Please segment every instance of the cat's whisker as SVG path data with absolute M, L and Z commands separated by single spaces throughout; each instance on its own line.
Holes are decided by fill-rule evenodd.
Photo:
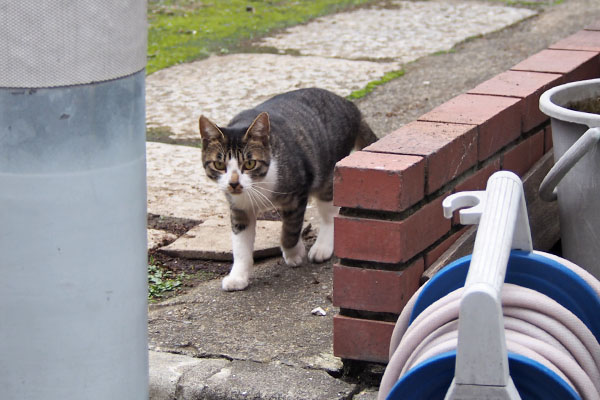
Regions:
M 270 193 L 286 195 L 290 194 L 290 192 L 281 192 L 272 190 L 267 188 L 261 187 L 258 188 L 261 190 L 262 190 L 266 191 Z
M 247 197 L 248 199 L 252 208 L 252 211 L 254 215 L 257 215 L 257 211 L 255 205 L 255 201 L 253 197 L 252 192 L 249 190 L 246 191 Z
M 256 189 L 252 187 L 250 187 L 250 191 L 254 194 L 258 196 L 257 199 L 263 205 L 265 209 L 271 208 L 275 210 L 278 216 L 281 218 L 281 216 L 278 211 L 277 208 L 271 200 L 263 193 L 259 190 Z
M 290 193 L 288 192 L 281 192 L 270 189 L 266 187 L 260 186 L 263 185 L 269 185 L 273 183 L 274 182 L 261 181 L 259 182 L 254 182 L 253 181 L 252 186 L 256 186 L 261 190 L 268 191 L 266 192 L 277 194 L 281 194 L 286 195 Z
M 247 191 L 249 198 L 254 203 L 257 205 L 259 210 L 265 206 L 265 205 L 262 200 L 255 194 L 257 193 L 256 189 L 252 188 L 252 186 L 247 186 Z
M 247 187 L 247 191 L 249 195 L 253 202 L 253 212 L 254 210 L 255 215 L 265 208 L 265 204 L 261 198 L 257 196 L 257 190 L 252 187 L 252 185 L 251 185 Z

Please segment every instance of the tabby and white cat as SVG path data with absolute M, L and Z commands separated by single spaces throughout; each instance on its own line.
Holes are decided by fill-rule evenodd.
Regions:
M 198 121 L 202 140 L 202 161 L 208 177 L 216 182 L 227 198 L 230 208 L 234 262 L 231 271 L 222 281 L 222 288 L 227 291 L 242 290 L 248 286 L 252 268 L 256 221 L 258 213 L 274 206 L 282 217 L 281 249 L 286 263 L 291 266 L 302 265 L 306 252 L 301 236 L 304 213 L 310 195 L 315 198 L 320 218 L 319 232 L 316 241 L 307 254 L 310 262 L 324 262 L 333 255 L 333 220 L 338 211 L 333 205 L 333 175 L 335 163 L 350 153 L 353 148 L 361 148 L 375 141 L 376 137 L 362 118 L 360 112 L 353 103 L 326 90 L 312 88 L 298 90 L 278 95 L 251 109 L 242 112 L 233 118 L 227 127 L 219 127 L 202 115 Z

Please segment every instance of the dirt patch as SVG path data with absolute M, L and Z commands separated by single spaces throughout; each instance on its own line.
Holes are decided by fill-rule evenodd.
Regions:
M 148 228 L 166 231 L 177 236 L 181 236 L 192 228 L 202 223 L 204 221 L 190 219 L 156 215 L 157 214 L 148 213 L 147 218 L 147 224 Z
M 175 291 L 163 293 L 161 300 L 183 293 L 201 283 L 227 274 L 230 268 L 230 262 L 218 262 L 207 260 L 195 260 L 173 257 L 164 254 L 158 249 L 148 251 L 148 260 L 149 264 L 157 265 L 172 272 L 176 276 L 183 274 L 181 286 Z M 192 228 L 204 221 L 190 219 L 156 215 L 149 213 L 147 220 L 148 228 L 156 229 L 166 231 L 173 234 L 178 237 L 184 234 Z
M 600 114 L 600 97 L 596 97 L 577 101 L 571 102 L 566 105 L 565 108 L 575 111 L 577 111 L 596 114 Z
M 191 259 L 180 257 L 176 257 L 166 254 L 158 249 L 148 251 L 148 260 L 149 264 L 157 265 L 164 269 L 172 272 L 174 277 L 183 275 L 181 279 L 182 283 L 175 291 L 162 293 L 161 300 L 184 293 L 201 283 L 212 279 L 216 279 L 226 275 L 229 271 L 231 267 L 231 261 L 219 261 L 200 259 Z M 166 231 L 173 234 L 177 237 L 182 236 L 192 228 L 202 223 L 202 220 L 198 220 L 157 215 L 149 213 L 147 220 L 148 228 Z M 310 223 L 303 229 L 302 237 L 308 249 L 313 244 L 316 238 L 316 233 Z M 276 210 L 267 210 L 258 219 L 274 221 L 281 219 Z M 162 244 L 165 246 L 171 242 L 168 241 Z

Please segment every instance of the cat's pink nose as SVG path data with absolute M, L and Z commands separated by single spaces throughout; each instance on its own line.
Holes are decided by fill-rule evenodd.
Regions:
M 243 188 L 238 181 L 233 181 L 229 183 L 229 192 L 233 194 L 241 194 Z

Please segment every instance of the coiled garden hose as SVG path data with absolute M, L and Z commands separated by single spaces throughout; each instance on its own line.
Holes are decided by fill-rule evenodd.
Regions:
M 551 370 L 568 384 L 585 400 L 600 399 L 600 345 L 594 334 L 576 315 L 551 298 L 534 290 L 505 282 L 502 291 L 502 302 L 507 350 L 535 361 Z M 378 399 L 382 400 L 386 398 L 396 383 L 400 379 L 412 368 L 426 360 L 457 348 L 458 326 L 458 317 L 461 298 L 464 288 L 457 289 L 436 301 L 423 311 L 409 324 L 415 303 L 425 286 L 422 286 L 411 298 L 399 317 L 393 333 L 390 345 L 390 360 L 381 383 Z M 600 282 L 585 270 L 566 260 L 545 253 L 535 252 L 540 255 L 558 262 L 572 271 L 585 281 L 600 299 Z

